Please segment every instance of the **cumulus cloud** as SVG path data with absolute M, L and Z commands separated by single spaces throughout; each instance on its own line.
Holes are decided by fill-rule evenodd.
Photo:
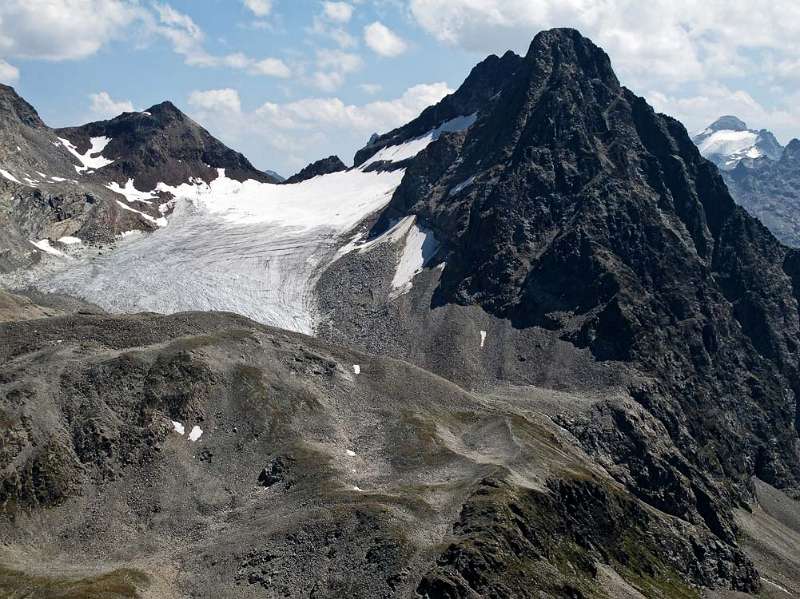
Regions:
M 800 99 L 800 94 L 782 94 L 782 101 L 775 106 L 766 107 L 745 90 L 731 88 L 722 84 L 710 82 L 699 86 L 695 93 L 681 96 L 668 94 L 654 90 L 646 94 L 649 100 L 656 110 L 669 114 L 679 119 L 686 126 L 690 133 L 694 133 L 704 128 L 723 114 L 733 114 L 744 120 L 752 128 L 767 128 L 777 131 L 800 131 L 800 115 L 794 109 Z
M 346 29 L 347 24 L 351 21 L 354 10 L 353 6 L 345 2 L 333 1 L 325 1 L 322 5 L 322 11 L 313 17 L 312 24 L 308 31 L 313 34 L 330 38 L 338 45 L 342 48 L 352 48 L 357 45 L 357 41 Z
M 359 70 L 363 65 L 363 60 L 356 54 L 336 49 L 319 49 L 316 53 L 316 70 L 313 74 L 311 80 L 312 84 L 319 89 L 326 92 L 332 92 L 339 88 L 344 82 L 346 75 Z
M 338 98 L 309 98 L 281 104 L 265 103 L 256 110 L 256 115 L 271 126 L 282 129 L 305 130 L 323 127 L 334 130 L 353 130 L 361 132 L 387 131 L 415 118 L 425 107 L 435 103 L 452 91 L 444 82 L 429 84 L 419 84 L 410 88 L 400 97 L 392 100 L 376 101 L 361 105 L 346 104 Z
M 243 0 L 245 7 L 251 11 L 256 17 L 266 17 L 271 13 L 272 7 L 272 0 Z
M 172 45 L 175 52 L 183 56 L 187 65 L 202 67 L 227 67 L 246 71 L 251 74 L 286 78 L 291 75 L 291 70 L 282 60 L 272 57 L 260 59 L 253 58 L 241 53 L 232 53 L 224 55 L 215 55 L 208 52 L 204 47 L 205 34 L 189 15 L 179 12 L 169 5 L 165 4 L 154 4 L 158 17 L 158 23 L 153 26 L 155 32 L 169 41 Z
M 16 67 L 1 59 L 0 60 L 0 83 L 9 84 L 13 83 L 19 79 L 19 69 Z
M 239 95 L 236 90 L 229 88 L 200 91 L 192 91 L 188 100 L 191 107 L 196 110 L 201 111 L 223 111 L 228 113 L 237 115 L 241 113 L 241 104 Z
M 267 102 L 252 111 L 242 111 L 238 93 L 231 89 L 197 91 L 190 94 L 189 103 L 191 115 L 232 147 L 242 150 L 250 158 L 264 167 L 287 172 L 322 156 L 337 153 L 346 160 L 357 149 L 363 146 L 371 133 L 388 131 L 413 119 L 426 107 L 437 102 L 452 91 L 444 82 L 414 85 L 397 98 L 360 104 L 349 104 L 336 97 L 306 98 L 285 103 Z
M 756 66 L 747 50 L 762 49 L 788 56 L 795 55 L 800 47 L 800 4 L 792 0 L 777 0 L 757 7 L 747 0 L 711 0 L 699 3 L 692 0 L 655 0 L 645 3 L 628 0 L 607 0 L 603 2 L 588 2 L 580 0 L 410 0 L 410 12 L 422 27 L 441 42 L 481 53 L 500 52 L 510 48 L 524 52 L 533 34 L 542 29 L 559 26 L 576 27 L 606 49 L 624 78 L 642 84 L 646 82 L 668 85 L 722 76 L 743 76 Z
M 90 109 L 93 115 L 98 118 L 103 119 L 112 118 L 124 112 L 134 112 L 133 104 L 127 100 L 123 100 L 119 101 L 112 99 L 109 93 L 105 91 L 100 92 L 90 94 L 89 97 L 91 102 Z
M 145 13 L 138 5 L 122 0 L 3 0 L 0 4 L 0 55 L 57 61 L 81 59 L 90 56 L 110 40 L 121 36 L 128 25 L 142 18 Z
M 363 83 L 358 86 L 362 91 L 370 95 L 374 95 L 378 93 L 382 90 L 382 85 L 375 83 Z
M 334 1 L 327 1 L 323 3 L 323 12 L 326 18 L 332 21 L 340 23 L 345 23 L 349 22 L 353 14 L 353 8 L 351 5 L 344 2 Z
M 400 37 L 387 27 L 377 21 L 372 23 L 364 28 L 364 38 L 366 43 L 373 51 L 382 56 L 389 57 L 394 57 L 404 53 L 408 49 L 408 44 Z

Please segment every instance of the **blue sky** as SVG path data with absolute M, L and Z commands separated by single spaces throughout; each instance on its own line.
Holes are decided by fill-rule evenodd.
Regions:
M 781 141 L 800 134 L 798 81 L 800 77 L 800 3 L 777 0 L 754 11 L 750 2 L 709 0 L 700 6 L 687 0 L 640 2 L 632 0 L 279 0 L 5 0 L 0 6 L 0 80 L 14 85 L 51 126 L 80 124 L 169 99 L 225 142 L 246 154 L 257 166 L 290 174 L 312 160 L 337 152 L 347 163 L 373 131 L 384 131 L 404 123 L 459 84 L 474 64 L 490 53 L 523 52 L 537 31 L 554 26 L 576 26 L 608 51 L 621 80 L 660 109 L 681 118 L 690 129 L 699 129 L 721 114 L 736 113 L 753 127 L 773 128 Z

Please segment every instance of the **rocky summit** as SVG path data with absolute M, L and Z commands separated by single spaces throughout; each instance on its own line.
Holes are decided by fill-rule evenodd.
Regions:
M 167 103 L 104 122 L 56 131 L 47 128 L 25 102 L 7 90 L 0 162 L 7 184 L 3 225 L 22 244 L 36 242 L 27 226 L 34 195 L 18 177 L 20 152 L 126 199 L 126 205 L 165 223 L 133 238 L 114 236 L 102 253 L 88 237 L 83 252 L 45 253 L 38 265 L 8 258 L 0 305 L 0 597 L 411 597 L 432 599 L 523 598 L 726 598 L 800 596 L 800 373 L 798 367 L 800 256 L 734 201 L 716 165 L 702 156 L 683 126 L 619 84 L 607 54 L 574 29 L 554 29 L 537 34 L 525 55 L 491 56 L 476 66 L 457 90 L 400 128 L 371 138 L 349 169 L 335 156 L 315 163 L 280 185 Z M 40 223 L 61 222 L 51 201 L 35 209 Z M 718 125 L 738 131 L 747 127 L 728 118 Z

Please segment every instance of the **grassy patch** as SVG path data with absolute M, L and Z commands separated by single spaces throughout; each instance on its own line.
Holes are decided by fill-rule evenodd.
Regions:
M 140 597 L 138 590 L 146 587 L 149 583 L 148 577 L 142 572 L 126 568 L 114 570 L 105 574 L 81 578 L 65 577 L 33 576 L 20 571 L 0 566 L 0 599 L 134 599 Z

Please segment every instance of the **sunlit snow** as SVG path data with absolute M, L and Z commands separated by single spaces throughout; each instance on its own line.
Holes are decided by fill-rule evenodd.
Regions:
M 734 165 L 743 157 L 755 159 L 762 155 L 761 151 L 755 146 L 758 141 L 758 133 L 751 131 L 718 130 L 712 133 L 700 142 L 698 147 L 703 156 L 727 156 L 726 165 Z
M 201 436 L 203 434 L 203 430 L 199 426 L 195 425 L 191 430 L 188 436 L 188 439 L 193 442 L 198 440 Z
M 30 242 L 39 249 L 44 252 L 52 255 L 62 257 L 66 257 L 66 255 L 62 252 L 57 249 L 52 247 L 48 239 L 44 239 L 34 242 Z
M 80 238 L 72 236 L 62 236 L 57 241 L 63 244 L 70 245 L 80 244 L 83 242 Z
M 405 235 L 403 249 L 392 283 L 393 290 L 391 297 L 393 298 L 408 292 L 412 286 L 412 280 L 422 269 L 435 253 L 438 248 L 438 243 L 431 232 L 420 227 L 413 221 Z
M 481 330 L 480 333 L 480 347 L 482 348 L 484 347 L 487 334 L 485 330 Z
M 15 183 L 20 184 L 22 183 L 17 179 L 10 173 L 4 169 L 0 169 L 0 175 L 1 175 L 5 178 Z
M 118 206 L 123 209 L 140 215 L 146 220 L 160 227 L 165 227 L 167 224 L 167 219 L 164 217 L 155 218 L 141 211 L 135 209 L 129 206 L 121 201 L 117 200 Z
M 415 156 L 444 133 L 462 131 L 467 129 L 476 121 L 477 113 L 469 115 L 457 117 L 443 123 L 436 128 L 421 136 L 410 140 L 402 144 L 384 147 L 366 161 L 361 167 L 362 169 L 373 163 L 382 161 L 399 162 Z
M 114 162 L 102 156 L 102 152 L 111 140 L 109 137 L 90 137 L 90 147 L 85 154 L 80 154 L 75 146 L 68 140 L 64 138 L 58 138 L 64 147 L 76 158 L 81 162 L 81 167 L 75 166 L 76 172 L 81 173 L 90 169 L 98 169 Z
M 35 284 L 43 290 L 58 291 L 84 298 L 112 312 L 150 311 L 164 313 L 192 310 L 221 310 L 237 312 L 263 323 L 312 334 L 318 317 L 313 291 L 321 271 L 330 263 L 341 243 L 341 237 L 367 216 L 386 206 L 404 171 L 364 173 L 358 169 L 320 176 L 293 185 L 276 185 L 253 181 L 237 182 L 222 175 L 209 184 L 197 181 L 175 187 L 159 184 L 157 189 L 175 194 L 175 211 L 168 217 L 169 225 L 150 234 L 120 237 L 119 248 L 44 276 Z M 120 206 L 134 210 L 120 201 Z
M 106 185 L 107 188 L 114 192 L 124 196 L 128 202 L 141 202 L 147 204 L 151 204 L 153 200 L 157 200 L 159 197 L 152 192 L 146 192 L 140 191 L 135 188 L 133 179 L 129 178 L 124 187 L 115 182 Z
M 183 424 L 179 422 L 175 421 L 171 421 L 173 426 L 174 431 L 181 435 L 185 434 L 185 429 Z

